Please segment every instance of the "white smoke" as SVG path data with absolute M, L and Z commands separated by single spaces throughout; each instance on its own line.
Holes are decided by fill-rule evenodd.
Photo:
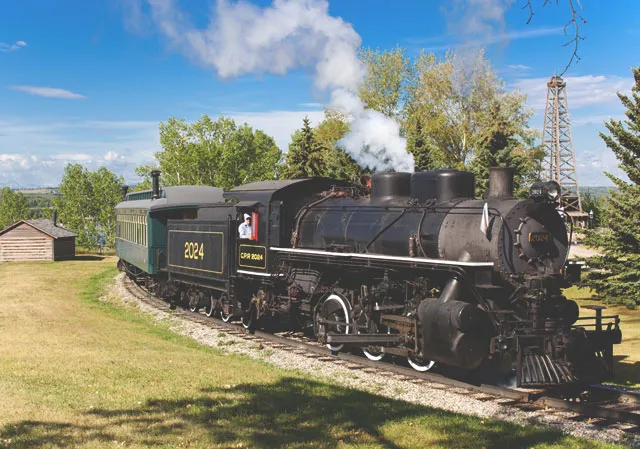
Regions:
M 214 69 L 223 79 L 250 73 L 256 74 L 269 73 L 281 75 L 296 69 L 304 69 L 313 71 L 315 88 L 331 92 L 331 106 L 351 118 L 351 132 L 340 142 L 348 153 L 361 164 L 377 170 L 413 171 L 413 158 L 406 150 L 406 141 L 400 135 L 399 125 L 393 120 L 375 111 L 365 109 L 356 92 L 366 76 L 366 68 L 357 55 L 362 40 L 352 27 L 340 18 L 329 16 L 327 0 L 274 0 L 270 6 L 262 8 L 246 2 L 233 3 L 227 0 L 217 0 L 212 16 L 206 28 L 200 29 L 193 25 L 185 14 L 176 7 L 173 0 L 146 0 L 150 6 L 153 19 L 162 34 L 169 39 L 170 45 L 190 58 L 195 62 Z

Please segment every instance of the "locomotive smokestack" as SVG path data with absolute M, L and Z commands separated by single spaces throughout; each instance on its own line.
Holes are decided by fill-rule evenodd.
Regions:
M 491 167 L 489 170 L 489 187 L 487 193 L 487 198 L 512 198 L 514 194 L 514 168 L 510 167 Z
M 157 170 L 153 170 L 151 173 L 152 179 L 152 188 L 153 190 L 152 199 L 159 199 L 161 195 L 160 194 L 160 187 L 159 180 L 161 171 Z

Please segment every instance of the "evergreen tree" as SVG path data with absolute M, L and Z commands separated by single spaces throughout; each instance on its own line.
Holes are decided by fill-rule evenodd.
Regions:
M 322 153 L 322 149 L 318 144 L 314 136 L 314 132 L 311 126 L 308 117 L 303 118 L 303 127 L 295 132 L 292 137 L 292 141 L 289 146 L 289 150 L 285 157 L 285 162 L 286 166 L 282 176 L 286 179 L 293 179 L 320 176 L 324 176 L 326 169 L 326 165 Z
M 415 164 L 418 170 L 423 171 L 436 169 L 436 167 L 432 155 L 434 148 L 430 146 L 422 124 L 422 120 L 418 115 L 415 120 L 415 124 L 407 129 L 407 151 L 413 155 Z
M 609 173 L 605 173 L 617 187 L 617 191 L 612 190 L 606 208 L 608 226 L 603 232 L 591 231 L 587 240 L 588 245 L 601 248 L 603 255 L 590 258 L 589 265 L 595 269 L 588 274 L 587 284 L 608 302 L 621 303 L 633 308 L 640 303 L 640 66 L 632 70 L 635 81 L 631 95 L 617 94 L 626 109 L 626 120 L 620 121 L 612 119 L 604 124 L 610 134 L 600 134 L 608 148 L 613 151 L 619 162 L 619 166 L 627 175 L 629 183 Z
M 528 145 L 521 137 L 522 130 L 517 127 L 501 103 L 495 102 L 489 109 L 485 129 L 478 139 L 478 149 L 475 156 L 470 165 L 470 169 L 476 176 L 476 195 L 481 198 L 489 187 L 489 167 L 511 167 L 515 168 L 514 179 L 514 189 L 516 196 L 526 195 L 526 184 L 530 181 L 529 176 L 533 172 L 529 155 Z

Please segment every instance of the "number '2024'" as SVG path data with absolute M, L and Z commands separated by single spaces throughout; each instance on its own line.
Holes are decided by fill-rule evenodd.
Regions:
M 185 259 L 204 260 L 204 245 L 197 242 L 185 242 L 185 246 L 184 255 Z

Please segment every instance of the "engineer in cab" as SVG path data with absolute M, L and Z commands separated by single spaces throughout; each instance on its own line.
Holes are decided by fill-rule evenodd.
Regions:
M 245 213 L 244 216 L 244 222 L 239 225 L 238 231 L 239 235 L 239 239 L 251 239 L 252 236 L 251 217 L 249 214 Z

